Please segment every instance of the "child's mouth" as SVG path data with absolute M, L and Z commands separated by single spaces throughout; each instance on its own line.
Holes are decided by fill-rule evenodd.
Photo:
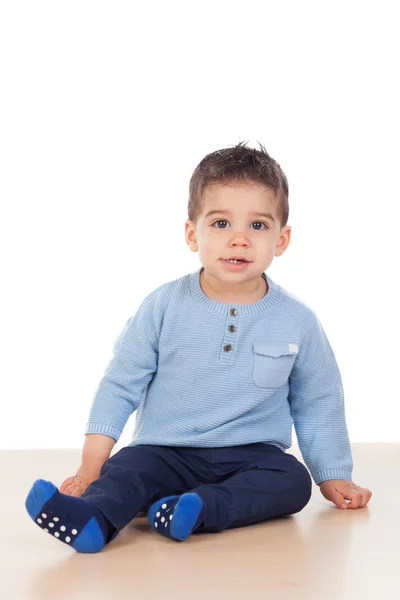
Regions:
M 230 262 L 230 261 L 223 259 L 221 259 L 221 263 L 225 266 L 224 267 L 232 271 L 237 271 L 242 270 L 249 264 L 251 264 L 247 261 L 242 261 L 244 260 L 234 262 Z

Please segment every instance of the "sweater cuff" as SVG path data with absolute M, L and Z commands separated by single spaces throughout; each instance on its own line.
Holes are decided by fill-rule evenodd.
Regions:
M 122 431 L 111 425 L 104 423 L 92 422 L 88 422 L 86 425 L 85 433 L 94 433 L 103 434 L 113 438 L 117 442 L 122 434 Z
M 322 483 L 323 481 L 335 479 L 340 479 L 345 480 L 352 481 L 352 472 L 347 470 L 339 469 L 334 469 L 325 469 L 315 473 L 311 474 L 316 484 Z

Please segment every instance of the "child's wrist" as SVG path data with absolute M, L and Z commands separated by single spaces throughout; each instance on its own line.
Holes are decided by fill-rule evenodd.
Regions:
M 80 466 L 78 470 L 76 475 L 81 477 L 89 483 L 99 478 L 101 469 L 103 463 L 83 461 Z

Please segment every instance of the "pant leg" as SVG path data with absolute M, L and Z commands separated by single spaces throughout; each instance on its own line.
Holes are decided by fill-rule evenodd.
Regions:
M 255 523 L 282 516 L 296 513 L 303 509 L 309 501 L 312 493 L 312 481 L 309 473 L 305 466 L 292 455 L 284 452 L 275 446 L 263 444 L 255 444 L 253 449 L 246 448 L 248 456 L 236 473 L 229 476 L 221 482 L 202 485 L 193 490 L 202 498 L 205 506 L 205 515 L 203 523 L 195 532 L 217 532 L 225 529 L 238 527 Z M 237 447 L 229 450 L 237 452 L 241 450 Z
M 198 486 L 200 481 L 195 470 L 182 458 L 177 450 L 172 447 L 149 445 L 125 446 L 105 462 L 101 468 L 100 477 L 89 485 L 81 497 L 93 504 L 101 511 L 118 531 L 124 527 L 136 516 L 139 511 L 147 510 L 151 503 L 165 496 L 185 493 L 194 487 Z

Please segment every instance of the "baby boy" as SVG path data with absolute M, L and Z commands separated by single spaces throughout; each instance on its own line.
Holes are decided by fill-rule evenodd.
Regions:
M 40 528 L 79 552 L 100 552 L 141 510 L 146 512 L 153 531 L 172 540 L 185 541 L 192 533 L 217 532 L 300 512 L 310 500 L 313 480 L 323 495 L 340 509 L 365 507 L 373 493 L 352 481 L 353 462 L 346 423 L 343 388 L 335 356 L 316 313 L 309 306 L 275 282 L 266 272 L 275 256 L 280 257 L 289 246 L 291 231 L 288 221 L 288 182 L 281 168 L 260 143 L 260 151 L 241 144 L 214 152 L 204 157 L 191 175 L 185 237 L 190 251 L 198 252 L 202 268 L 159 286 L 145 298 L 134 315 L 129 318 L 114 345 L 113 355 L 95 394 L 87 425 L 81 464 L 76 475 L 65 480 L 59 490 L 49 481 L 37 479 L 24 502 L 29 515 Z M 137 410 L 133 441 L 110 457 L 130 415 Z M 290 453 L 293 424 L 306 467 Z

